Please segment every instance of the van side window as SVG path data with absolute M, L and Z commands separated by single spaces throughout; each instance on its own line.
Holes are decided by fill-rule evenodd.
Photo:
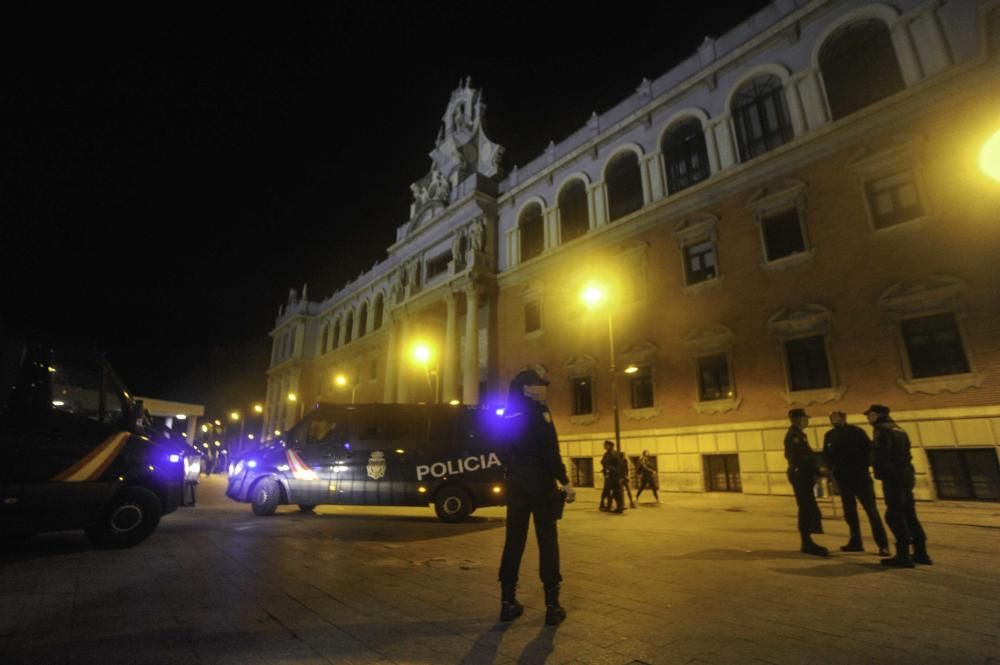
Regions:
M 316 416 L 309 423 L 307 445 L 315 445 L 337 443 L 343 443 L 345 439 L 344 432 L 345 428 L 343 424 L 338 425 L 337 421 L 321 416 Z
M 54 361 L 49 370 L 52 383 L 52 406 L 54 410 L 65 412 L 99 422 L 101 418 L 101 366 L 95 362 L 71 362 L 65 363 Z
M 123 424 L 123 419 L 126 413 L 126 407 L 125 388 L 110 369 L 106 369 L 104 386 L 105 392 L 105 405 L 104 422 L 111 424 L 119 425 Z

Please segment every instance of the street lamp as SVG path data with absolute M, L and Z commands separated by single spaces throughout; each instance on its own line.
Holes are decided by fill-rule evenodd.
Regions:
M 239 411 L 232 411 L 229 418 L 233 421 L 240 421 L 240 428 L 239 437 L 236 448 L 237 452 L 242 452 L 243 447 L 245 419 L 241 415 Z
M 349 383 L 351 386 L 351 404 L 355 403 L 356 399 L 357 381 L 351 382 L 348 379 L 346 375 L 342 373 L 338 373 L 334 378 L 335 385 L 342 389 L 346 389 Z
M 413 346 L 411 350 L 411 356 L 413 360 L 423 366 L 428 385 L 428 389 L 432 394 L 432 403 L 438 403 L 438 384 L 439 376 L 436 369 L 432 370 L 429 364 L 433 354 L 430 346 L 424 342 L 418 341 Z M 433 374 L 434 380 L 432 384 L 431 377 Z
M 985 143 L 980 151 L 979 160 L 979 164 L 982 171 L 989 177 L 1000 182 L 1000 130 L 997 130 Z
M 612 396 L 612 401 L 616 451 L 621 452 L 619 406 L 618 401 L 612 314 L 607 287 L 596 283 L 587 283 L 580 294 L 580 299 L 588 309 L 595 310 L 602 306 L 606 307 L 608 318 L 610 358 L 610 369 Z
M 296 393 L 290 392 L 287 396 L 288 401 L 292 403 L 299 403 L 299 407 L 297 411 L 297 415 L 296 422 L 302 419 L 304 406 L 302 402 L 299 402 L 298 397 Z

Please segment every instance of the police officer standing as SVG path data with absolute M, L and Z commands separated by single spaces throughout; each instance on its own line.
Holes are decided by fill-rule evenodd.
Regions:
M 876 478 L 881 480 L 886 504 L 885 520 L 896 539 L 896 556 L 881 560 L 883 565 L 895 567 L 914 568 L 914 562 L 929 565 L 933 563 L 926 550 L 926 536 L 916 514 L 913 492 L 915 479 L 908 435 L 889 417 L 890 407 L 873 403 L 865 413 L 874 430 L 874 469 Z M 913 556 L 909 555 L 911 543 L 913 547 Z
M 824 457 L 838 486 L 844 510 L 844 516 L 850 531 L 848 544 L 840 547 L 841 551 L 850 552 L 864 551 L 861 534 L 856 502 L 860 502 L 868 517 L 874 539 L 879 549 L 879 556 L 890 557 L 886 532 L 876 506 L 873 484 L 869 471 L 872 452 L 872 445 L 866 433 L 859 427 L 847 423 L 844 411 L 832 411 L 829 417 L 832 428 L 824 435 Z
M 790 409 L 788 413 L 791 424 L 785 436 L 784 444 L 785 456 L 788 462 L 788 477 L 793 488 L 798 508 L 798 527 L 801 538 L 801 552 L 819 556 L 827 556 L 827 549 L 815 543 L 810 536 L 814 533 L 822 533 L 822 517 L 818 507 L 814 493 L 814 488 L 819 472 L 819 466 L 816 457 L 807 440 L 804 430 L 808 425 L 809 417 L 802 408 Z
M 511 621 L 523 614 L 523 606 L 515 599 L 520 564 L 526 544 L 529 518 L 533 518 L 539 551 L 540 575 L 544 587 L 547 625 L 556 625 L 565 619 L 567 612 L 558 604 L 561 579 L 556 521 L 561 513 L 562 496 L 555 483 L 562 485 L 567 503 L 575 500 L 575 491 L 567 476 L 559 451 L 557 436 L 548 407 L 544 404 L 547 381 L 536 368 L 519 372 L 511 382 L 504 414 L 504 422 L 509 449 L 506 466 L 507 509 L 506 534 L 499 575 L 502 590 L 501 621 Z

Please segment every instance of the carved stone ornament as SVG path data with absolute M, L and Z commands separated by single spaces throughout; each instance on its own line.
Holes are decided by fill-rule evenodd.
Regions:
M 772 183 L 755 191 L 747 203 L 747 208 L 759 214 L 775 208 L 784 207 L 798 201 L 800 196 L 804 193 L 809 184 L 804 181 L 797 179 L 787 179 Z
M 468 228 L 468 232 L 471 248 L 476 252 L 480 252 L 484 251 L 485 243 L 485 231 L 486 223 L 483 218 L 478 218 L 471 222 Z
M 883 292 L 877 300 L 878 307 L 885 312 L 896 315 L 908 315 L 942 308 L 958 309 L 968 286 L 960 279 L 944 275 L 930 275 L 926 277 L 908 282 L 894 284 Z
M 647 341 L 643 341 L 636 344 L 627 344 L 618 354 L 619 358 L 624 366 L 631 364 L 640 365 L 650 365 L 655 361 L 658 348 L 653 342 Z
M 698 414 L 722 414 L 739 409 L 743 401 L 742 395 L 737 397 L 706 401 L 700 401 L 692 402 L 692 407 Z
M 790 308 L 783 308 L 769 318 L 767 322 L 768 330 L 780 337 L 787 337 L 807 333 L 828 333 L 833 313 L 828 308 L 817 304 L 806 304 Z
M 719 220 L 719 216 L 709 213 L 703 213 L 687 219 L 685 219 L 675 225 L 673 229 L 673 235 L 678 244 L 682 249 L 692 243 L 706 238 L 713 237 Z
M 693 353 L 704 354 L 724 351 L 731 348 L 735 339 L 735 333 L 729 328 L 722 325 L 715 324 L 696 328 L 689 332 L 684 341 L 686 347 Z
M 597 367 L 597 358 L 588 354 L 570 355 L 563 364 L 567 375 L 571 378 L 580 378 L 594 375 Z

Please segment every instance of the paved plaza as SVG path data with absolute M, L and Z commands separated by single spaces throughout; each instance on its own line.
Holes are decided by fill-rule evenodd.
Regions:
M 324 507 L 311 516 L 285 507 L 274 517 L 260 518 L 224 497 L 224 477 L 201 481 L 198 505 L 167 516 L 150 539 L 133 550 L 94 551 L 80 533 L 47 534 L 0 551 L 0 664 L 187 664 L 594 663 L 787 664 L 798 663 L 1000 663 L 1000 504 L 920 504 L 935 566 L 907 570 L 885 570 L 871 550 L 821 559 L 797 553 L 793 498 L 721 494 L 667 494 L 661 506 L 646 504 L 619 517 L 597 511 L 597 492 L 584 489 L 559 526 L 568 621 L 555 628 L 543 626 L 544 606 L 533 539 L 523 563 L 520 597 L 527 611 L 513 624 L 498 624 L 499 594 L 496 571 L 504 533 L 503 508 L 479 510 L 469 524 L 449 525 L 438 522 L 431 509 Z M 848 538 L 845 526 L 824 502 L 826 534 L 816 540 L 834 550 Z

